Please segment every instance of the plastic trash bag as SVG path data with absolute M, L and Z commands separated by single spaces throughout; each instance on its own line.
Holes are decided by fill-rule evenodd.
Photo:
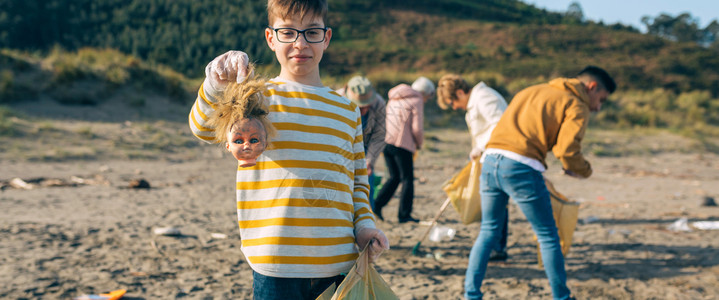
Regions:
M 331 300 L 336 289 L 336 287 L 335 283 L 332 283 L 331 286 L 326 289 L 316 300 Z
M 579 203 L 577 202 L 571 201 L 564 195 L 558 192 L 550 181 L 545 178 L 545 184 L 550 194 L 552 208 L 554 217 L 558 231 L 562 253 L 566 256 L 569 253 L 578 218 Z M 538 255 L 538 265 L 543 268 L 543 265 L 539 243 L 537 243 Z
M 442 188 L 450 199 L 453 206 L 460 216 L 460 221 L 464 224 L 469 224 L 475 222 L 481 221 L 481 198 L 479 192 L 479 179 L 481 172 L 482 164 L 477 160 L 472 160 L 459 172 L 452 178 L 445 182 Z
M 386 300 L 399 299 L 371 264 L 369 261 L 369 252 L 366 247 L 360 254 L 355 264 L 348 273 L 347 276 L 337 288 L 330 298 L 326 298 L 330 295 L 329 293 L 333 287 L 328 288 L 317 300 Z
M 438 225 L 433 227 L 430 231 L 429 236 L 429 240 L 434 242 L 449 241 L 453 239 L 456 234 L 456 230 L 452 228 L 444 226 Z

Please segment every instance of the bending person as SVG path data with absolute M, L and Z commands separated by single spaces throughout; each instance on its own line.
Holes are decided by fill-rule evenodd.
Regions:
M 549 281 L 554 299 L 572 299 L 566 284 L 566 272 L 557 229 L 552 210 L 549 194 L 542 175 L 547 167 L 545 160 L 547 152 L 551 150 L 562 164 L 565 174 L 580 178 L 588 178 L 592 173 L 592 168 L 581 152 L 581 143 L 588 124 L 590 111 L 599 111 L 603 103 L 616 88 L 614 80 L 601 68 L 590 66 L 584 69 L 574 78 L 557 78 L 546 84 L 535 85 L 520 91 L 512 100 L 492 133 L 486 149 L 481 158 L 483 165 L 480 180 L 480 192 L 482 199 L 482 219 L 480 233 L 471 250 L 465 281 L 465 299 L 482 299 L 481 289 L 491 250 L 495 249 L 500 237 L 508 199 L 512 197 L 526 217 L 538 239 L 547 277 Z
M 439 79 L 437 91 L 437 102 L 439 107 L 443 109 L 466 110 L 465 119 L 470 132 L 472 148 L 469 156 L 471 160 L 479 159 L 484 150 L 492 132 L 507 107 L 507 103 L 503 96 L 482 81 L 472 87 L 460 76 L 456 74 L 448 74 Z M 508 256 L 506 251 L 508 231 L 508 212 L 504 212 L 506 216 L 503 223 L 500 241 L 496 249 L 492 250 L 489 261 L 505 261 Z

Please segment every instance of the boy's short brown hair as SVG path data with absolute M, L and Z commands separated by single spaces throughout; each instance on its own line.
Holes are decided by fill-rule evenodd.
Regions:
M 437 94 L 437 103 L 440 108 L 444 110 L 450 108 L 451 101 L 457 101 L 456 91 L 461 89 L 466 93 L 470 92 L 470 87 L 468 83 L 460 76 L 456 74 L 448 74 L 441 77 L 438 83 Z
M 328 9 L 328 5 L 326 0 L 268 0 L 267 6 L 268 20 L 268 24 L 271 26 L 274 20 L 278 18 L 285 20 L 290 18 L 294 15 L 299 15 L 301 19 L 309 16 L 312 17 L 320 17 L 325 25 L 328 25 L 326 20 Z

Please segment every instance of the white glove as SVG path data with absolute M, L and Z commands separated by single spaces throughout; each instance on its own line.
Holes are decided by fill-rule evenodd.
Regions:
M 207 65 L 205 70 L 206 76 L 206 82 L 214 91 L 219 92 L 223 91 L 230 82 L 235 82 L 240 83 L 253 74 L 248 74 L 248 69 L 249 59 L 247 54 L 241 51 L 237 51 L 231 50 L 215 58 Z
M 478 147 L 471 149 L 470 155 L 469 155 L 471 160 L 479 159 L 481 156 L 483 152 L 483 149 Z

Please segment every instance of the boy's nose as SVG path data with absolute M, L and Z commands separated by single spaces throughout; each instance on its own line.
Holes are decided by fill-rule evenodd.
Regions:
M 300 36 L 298 36 L 294 43 L 295 46 L 303 46 L 308 44 L 308 43 L 304 34 L 303 32 Z

